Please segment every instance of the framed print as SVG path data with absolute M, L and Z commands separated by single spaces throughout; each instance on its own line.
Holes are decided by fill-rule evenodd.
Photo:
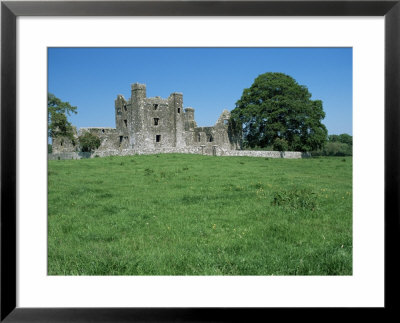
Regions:
M 375 308 L 378 316 L 395 310 L 393 291 L 399 286 L 394 255 L 398 254 L 399 218 L 398 188 L 399 170 L 399 109 L 400 1 L 47 1 L 3 1 L 1 7 L 1 72 L 1 320 L 6 322 L 33 321 L 75 322 L 94 321 L 238 321 L 242 316 L 263 315 L 267 311 L 342 308 Z M 228 150 L 219 150 L 221 138 L 233 138 L 227 110 L 221 113 L 215 127 L 196 127 L 192 108 L 183 110 L 182 93 L 174 92 L 166 100 L 146 93 L 146 86 L 137 79 L 143 65 L 154 71 L 155 79 L 163 79 L 166 85 L 179 64 L 183 64 L 198 89 L 202 86 L 199 75 L 203 72 L 210 79 L 217 78 L 216 65 L 209 67 L 206 57 L 220 57 L 220 65 L 238 56 L 238 48 L 252 61 L 256 51 L 275 50 L 274 54 L 265 54 L 282 73 L 289 64 L 302 66 L 304 75 L 311 75 L 311 66 L 322 62 L 320 73 L 332 73 L 323 80 L 328 84 L 343 71 L 329 59 L 329 49 L 345 55 L 352 107 L 354 138 L 354 158 L 350 188 L 332 208 L 338 210 L 345 205 L 352 212 L 351 252 L 348 258 L 345 244 L 339 244 L 330 256 L 336 267 L 319 271 L 322 263 L 307 271 L 303 264 L 294 271 L 256 271 L 243 256 L 244 267 L 237 263 L 199 271 L 190 258 L 180 254 L 180 263 L 187 262 L 186 271 L 143 269 L 138 264 L 132 272 L 122 262 L 105 270 L 100 265 L 102 252 L 96 252 L 100 239 L 112 240 L 111 227 L 119 227 L 127 233 L 137 221 L 123 226 L 114 216 L 130 210 L 112 202 L 111 195 L 89 185 L 106 185 L 107 179 L 86 170 L 77 176 L 89 182 L 74 187 L 73 198 L 62 197 L 62 190 L 47 196 L 47 188 L 60 188 L 47 181 L 47 173 L 63 175 L 65 184 L 72 171 L 47 167 L 47 145 L 40 144 L 48 134 L 44 108 L 55 77 L 69 84 L 83 84 L 89 101 L 100 111 L 100 104 L 90 98 L 105 90 L 102 84 L 90 82 L 100 78 L 132 82 L 132 98 L 137 96 L 140 103 L 152 110 L 147 127 L 159 130 L 151 134 L 156 148 L 170 139 L 168 131 L 164 130 L 164 110 L 173 105 L 175 115 L 186 117 L 185 122 L 174 117 L 174 133 L 194 132 L 192 137 L 175 137 L 175 143 L 193 140 L 202 153 L 216 156 L 233 154 Z M 141 131 L 132 131 L 137 138 L 123 131 L 136 127 L 127 116 L 135 101 L 118 94 L 115 104 L 116 129 L 100 125 L 90 129 L 113 149 L 133 148 Z M 150 180 L 161 186 L 171 181 L 176 188 L 182 187 L 173 177 L 190 181 L 197 176 L 188 164 L 168 172 L 140 164 L 141 176 L 128 179 L 138 184 L 137 192 L 130 186 L 126 193 L 143 200 Z M 96 216 L 97 205 L 86 199 L 87 206 L 78 206 L 88 217 L 84 219 L 66 220 L 65 215 L 84 192 L 106 198 L 101 210 L 108 210 L 104 223 L 108 230 L 92 232 L 77 229 L 77 222 L 87 229 L 91 226 L 85 219 Z M 91 251 L 76 243 L 71 248 L 90 260 L 84 264 L 75 259 L 72 267 L 60 267 L 55 259 L 67 259 L 64 235 L 72 230 L 91 237 Z M 157 239 L 157 234 L 147 232 L 146 226 L 157 217 L 157 207 L 162 207 L 161 195 L 168 192 L 152 188 L 146 208 L 154 208 L 154 214 L 143 208 L 140 234 Z M 300 203 L 313 210 L 317 207 L 310 193 L 295 189 L 274 192 L 273 203 Z M 223 182 L 221 196 L 233 191 L 253 190 L 254 198 L 265 195 L 263 184 L 251 183 L 245 189 L 217 172 Z M 50 221 L 47 215 L 47 200 L 72 204 Z M 112 165 L 116 181 L 126 186 L 129 181 L 119 172 L 129 160 L 116 159 Z M 200 226 L 191 228 L 193 235 L 217 232 L 222 224 L 211 219 L 205 233 Z M 240 74 L 249 67 L 238 60 L 224 71 L 234 79 L 233 68 Z M 218 233 L 226 237 L 230 234 L 240 241 L 249 232 L 243 229 L 240 234 L 226 226 Z M 131 69 L 119 64 L 128 49 L 131 59 L 141 62 Z M 321 169 L 339 172 L 350 162 L 343 157 L 338 163 Z M 55 157 L 60 159 L 67 146 L 65 141 L 53 143 Z M 187 191 L 177 200 L 195 206 L 199 202 Z M 271 142 L 281 153 L 290 150 L 286 139 Z M 325 242 L 326 237 L 312 220 L 307 218 L 313 233 Z M 346 236 L 345 229 L 330 219 L 334 234 Z M 73 68 L 67 63 L 73 55 L 87 58 Z M 199 188 L 205 201 L 213 187 L 205 185 Z M 82 148 L 81 152 L 67 152 L 79 157 L 95 148 Z M 284 181 L 284 171 L 275 170 L 278 180 Z M 283 233 L 289 227 L 275 225 L 274 230 Z M 317 49 L 322 57 L 304 55 Z M 319 187 L 318 194 L 327 199 L 329 194 Z M 344 123 L 344 114 L 337 113 L 338 123 Z M 286 218 L 294 223 L 301 220 L 292 215 Z M 301 250 L 302 240 L 296 236 L 295 242 Z M 229 86 L 221 79 L 219 89 Z M 130 157 L 131 166 L 139 162 Z M 160 257 L 156 247 L 151 253 Z M 251 147 L 251 135 L 245 143 Z M 109 255 L 119 251 L 109 248 Z M 172 66 L 164 71 L 162 64 Z M 54 73 L 56 65 L 62 74 Z M 215 167 L 209 162 L 209 173 Z M 208 220 L 198 216 L 199 223 Z M 140 187 L 138 178 L 146 183 Z M 275 79 L 282 74 L 269 75 Z M 316 109 L 319 102 L 312 101 Z

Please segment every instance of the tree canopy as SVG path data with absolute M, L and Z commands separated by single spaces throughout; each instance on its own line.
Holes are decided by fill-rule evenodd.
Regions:
M 338 142 L 346 144 L 352 146 L 352 136 L 348 134 L 341 134 L 339 135 L 329 135 L 328 138 L 328 142 Z
M 337 135 L 333 134 L 328 136 L 328 140 L 325 146 L 321 149 L 311 152 L 312 156 L 352 156 L 352 136 L 348 134 L 341 134 Z
M 322 148 L 327 139 L 327 128 L 320 122 L 325 116 L 321 100 L 311 100 L 311 95 L 306 86 L 300 85 L 291 77 L 282 73 L 265 73 L 257 77 L 251 87 L 244 89 L 242 96 L 236 103 L 235 109 L 231 111 L 232 124 L 236 127 L 236 131 L 242 131 L 244 144 L 250 147 L 263 147 L 272 146 L 277 150 L 284 148 L 295 151 L 310 151 Z
M 63 137 L 67 137 L 73 140 L 73 128 L 71 123 L 67 120 L 67 115 L 76 114 L 77 106 L 71 106 L 69 102 L 64 102 L 57 98 L 54 94 L 48 93 L 48 136 L 51 138 Z

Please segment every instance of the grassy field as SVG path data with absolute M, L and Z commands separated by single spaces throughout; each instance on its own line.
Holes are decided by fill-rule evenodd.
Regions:
M 195 155 L 166 154 L 160 155 L 97 158 L 80 160 L 48 161 L 48 275 L 352 275 L 352 159 L 340 157 L 290 160 L 247 157 L 218 157 Z

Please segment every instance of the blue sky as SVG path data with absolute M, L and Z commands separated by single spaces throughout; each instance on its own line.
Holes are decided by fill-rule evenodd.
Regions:
M 352 133 L 352 48 L 347 48 L 48 48 L 48 91 L 64 101 L 78 107 L 78 114 L 69 118 L 72 124 L 78 127 L 115 127 L 114 102 L 118 94 L 123 94 L 126 98 L 130 98 L 130 84 L 138 82 L 147 84 L 147 97 L 159 96 L 166 98 L 173 92 L 183 92 L 184 107 L 192 106 L 195 110 L 195 120 L 199 126 L 211 126 L 216 122 L 223 109 L 233 110 L 236 102 L 240 98 L 244 89 L 250 87 L 258 75 L 268 72 L 280 72 L 292 76 L 299 84 L 307 86 L 314 99 L 322 100 L 326 116 L 323 122 L 326 126 L 329 134 Z

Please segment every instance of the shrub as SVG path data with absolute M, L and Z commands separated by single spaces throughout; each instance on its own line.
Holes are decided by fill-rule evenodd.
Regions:
M 273 149 L 276 151 L 287 151 L 288 149 L 288 144 L 286 140 L 284 139 L 276 138 L 274 141 L 273 145 Z
M 351 150 L 351 146 L 348 145 L 348 144 L 337 142 L 328 142 L 325 147 L 324 150 L 325 151 L 327 156 L 345 156 L 350 155 L 352 154 Z
M 323 150 L 315 151 L 311 152 L 312 156 L 314 157 L 319 156 L 352 156 L 352 146 L 344 143 L 342 143 L 335 141 L 337 142 L 328 142 L 324 148 Z
M 312 151 L 311 153 L 313 157 L 320 156 L 352 156 L 352 136 L 345 134 L 338 135 L 329 135 L 328 140 L 325 145 L 323 149 L 320 149 L 316 151 Z
M 91 152 L 99 147 L 101 143 L 99 137 L 90 133 L 91 132 L 85 132 L 84 134 L 78 137 L 82 153 L 83 152 Z

